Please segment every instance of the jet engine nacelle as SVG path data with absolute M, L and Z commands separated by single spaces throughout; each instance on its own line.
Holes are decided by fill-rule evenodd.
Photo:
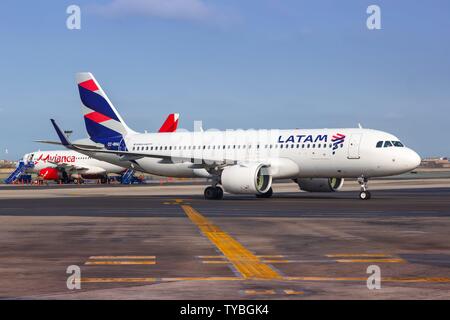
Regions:
M 223 170 L 221 177 L 221 184 L 225 191 L 236 194 L 262 194 L 266 192 L 271 188 L 272 182 L 272 177 L 269 175 L 268 166 L 263 164 L 242 164 L 225 167 Z
M 344 180 L 343 178 L 304 178 L 302 179 L 297 179 L 296 181 L 300 189 L 304 191 L 313 192 L 332 192 L 337 191 L 343 186 Z
M 41 169 L 39 172 L 39 176 L 43 178 L 45 180 L 59 180 L 63 178 L 62 175 L 62 174 L 59 170 L 55 168 L 47 167 L 48 168 Z

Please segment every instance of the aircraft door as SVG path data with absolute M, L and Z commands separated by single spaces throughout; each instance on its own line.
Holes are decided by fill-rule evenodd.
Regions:
M 348 148 L 348 159 L 359 159 L 360 157 L 360 143 L 362 136 L 363 135 L 359 133 L 357 134 L 352 134 L 349 141 Z

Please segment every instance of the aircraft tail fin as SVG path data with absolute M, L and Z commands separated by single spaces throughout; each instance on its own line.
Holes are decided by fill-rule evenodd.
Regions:
M 128 127 L 95 78 L 92 74 L 93 73 L 85 72 L 75 74 L 82 105 L 82 111 L 85 122 L 86 129 L 91 139 L 96 142 L 105 144 L 107 143 L 120 142 L 124 136 L 135 132 Z
M 170 113 L 161 127 L 158 132 L 162 133 L 163 132 L 175 132 L 177 128 L 178 124 L 179 114 L 177 113 L 172 113 L 171 115 Z

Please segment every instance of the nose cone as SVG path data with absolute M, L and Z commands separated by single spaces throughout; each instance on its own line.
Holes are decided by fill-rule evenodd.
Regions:
M 416 168 L 420 165 L 421 161 L 421 157 L 414 151 L 412 149 L 408 149 L 404 159 L 405 165 L 406 166 L 408 170 L 412 170 Z

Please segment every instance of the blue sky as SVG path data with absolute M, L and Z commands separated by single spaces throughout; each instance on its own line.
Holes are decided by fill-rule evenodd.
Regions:
M 203 120 L 204 128 L 298 128 L 363 126 L 392 132 L 423 156 L 450 155 L 448 139 L 450 135 L 450 3 L 446 1 L 332 1 L 220 0 L 109 0 L 87 1 L 7 1 L 0 5 L 0 158 L 17 159 L 27 152 L 51 147 L 34 143 L 34 139 L 57 139 L 48 119 L 54 116 L 64 128 L 74 130 L 74 138 L 86 137 L 74 75 L 78 71 L 92 71 L 130 127 L 138 131 L 157 129 L 169 112 L 181 113 L 180 127 L 192 130 L 193 120 Z M 80 5 L 82 12 L 82 30 L 67 30 L 66 25 L 66 8 L 71 4 Z M 380 5 L 382 30 L 369 31 L 366 27 L 366 7 L 371 4 Z

